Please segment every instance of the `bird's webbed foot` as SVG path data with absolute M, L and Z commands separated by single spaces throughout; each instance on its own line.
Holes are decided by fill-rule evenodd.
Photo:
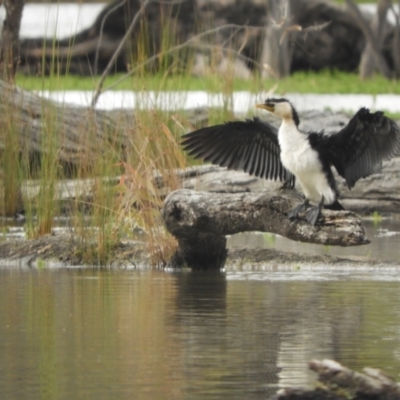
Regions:
M 306 200 L 301 204 L 297 206 L 291 211 L 288 214 L 289 219 L 293 219 L 297 218 L 299 213 L 305 211 L 309 206 L 309 201 L 308 199 L 304 199 Z
M 311 224 L 309 225 L 315 226 L 316 223 L 321 213 L 324 203 L 324 198 L 323 196 L 320 202 L 317 206 L 313 207 L 309 210 L 307 211 L 306 216 L 307 221 Z

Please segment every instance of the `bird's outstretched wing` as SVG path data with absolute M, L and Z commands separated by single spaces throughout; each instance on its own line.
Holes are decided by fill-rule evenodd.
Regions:
M 345 179 L 348 187 L 352 188 L 359 179 L 366 177 L 379 170 L 383 160 L 388 160 L 396 156 L 400 155 L 400 131 L 396 122 L 384 116 L 382 112 L 371 113 L 367 108 L 361 108 L 351 119 L 347 125 L 340 131 L 336 134 L 327 137 L 324 150 L 328 152 L 332 163 L 335 167 L 340 175 Z
M 241 170 L 258 177 L 276 180 L 284 180 L 288 183 L 290 187 L 294 187 L 295 177 L 288 171 L 283 166 L 280 160 L 280 149 L 277 136 L 277 129 L 272 125 L 257 118 L 241 121 L 236 121 L 200 129 L 196 131 L 186 134 L 182 138 L 182 146 L 191 156 L 208 161 L 214 164 L 236 170 Z

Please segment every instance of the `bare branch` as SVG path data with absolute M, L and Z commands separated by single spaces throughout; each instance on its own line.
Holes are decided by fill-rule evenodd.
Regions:
M 219 27 L 208 30 L 192 37 L 183 43 L 172 47 L 169 49 L 156 54 L 150 57 L 145 61 L 139 64 L 138 64 L 122 77 L 102 91 L 98 96 L 103 93 L 115 87 L 144 66 L 150 64 L 162 56 L 178 51 L 187 47 L 192 46 L 198 48 L 215 48 L 215 46 L 204 45 L 200 43 L 200 40 L 207 36 L 215 33 L 225 29 L 230 29 L 235 28 L 239 31 L 240 30 L 246 30 L 250 28 L 255 29 L 263 29 L 259 27 L 253 27 L 245 26 L 234 24 L 228 24 Z M 234 53 L 242 59 L 254 63 L 255 65 L 259 65 L 255 61 L 236 52 Z M 223 51 L 234 51 L 231 49 L 223 49 Z
M 109 16 L 115 11 L 119 8 L 125 5 L 127 0 L 123 0 L 122 2 L 118 4 L 114 7 L 109 10 L 103 18 L 101 23 L 98 41 L 97 44 L 94 63 L 94 73 L 95 77 L 97 75 L 98 61 L 100 49 L 100 46 L 102 42 L 104 27 L 106 21 Z

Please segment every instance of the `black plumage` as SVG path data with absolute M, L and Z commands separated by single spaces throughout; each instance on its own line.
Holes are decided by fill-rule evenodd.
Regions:
M 243 171 L 261 178 L 285 181 L 287 187 L 294 187 L 295 181 L 295 176 L 284 168 L 280 159 L 280 149 L 278 141 L 278 129 L 269 123 L 256 117 L 242 121 L 237 121 L 229 122 L 219 125 L 203 128 L 193 132 L 186 134 L 182 137 L 182 146 L 189 154 L 195 158 L 204 160 L 229 169 Z
M 310 144 L 320 153 L 322 159 L 326 158 L 336 169 L 339 174 L 345 179 L 348 187 L 351 189 L 360 178 L 364 178 L 379 171 L 382 165 L 382 161 L 390 159 L 400 154 L 400 135 L 399 128 L 396 122 L 387 117 L 380 111 L 372 113 L 366 108 L 361 108 L 351 119 L 347 125 L 339 132 L 330 136 L 326 136 L 316 133 L 309 135 Z

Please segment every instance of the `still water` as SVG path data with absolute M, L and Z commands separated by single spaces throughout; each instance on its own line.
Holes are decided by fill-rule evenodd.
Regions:
M 286 274 L 270 272 L 256 278 L 251 273 L 229 272 L 209 273 L 146 271 L 114 271 L 102 269 L 22 270 L 2 269 L 0 274 L 0 392 L 3 399 L 94 399 L 99 400 L 114 399 L 264 399 L 281 387 L 312 384 L 314 376 L 306 371 L 306 363 L 313 358 L 333 358 L 353 368 L 372 366 L 380 368 L 400 380 L 400 282 L 388 275 L 386 280 L 377 281 L 366 274 L 363 279 L 340 275 L 326 279 L 311 276 L 308 280 L 296 280 L 296 272 Z

